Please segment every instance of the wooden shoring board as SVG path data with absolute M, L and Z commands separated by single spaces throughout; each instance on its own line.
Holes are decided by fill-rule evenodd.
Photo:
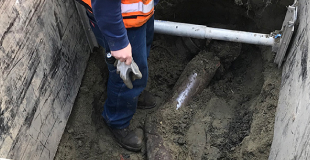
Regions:
M 76 8 L 74 0 L 53 0 L 49 1 L 43 0 L 2 0 L 0 3 L 0 111 L 0 158 L 33 160 L 38 159 L 53 159 L 68 119 L 84 73 L 90 52 L 86 37 Z
M 310 137 L 310 108 L 309 110 L 310 102 L 310 58 L 309 54 L 310 48 L 310 0 L 298 0 L 298 19 L 296 24 L 298 24 L 294 32 L 295 32 L 291 40 L 290 48 L 288 48 L 288 54 L 282 70 L 282 80 L 278 103 L 275 120 L 274 131 L 274 136 L 270 153 L 269 160 L 293 160 L 291 159 L 302 160 L 309 159 L 310 151 L 310 147 L 309 143 Z

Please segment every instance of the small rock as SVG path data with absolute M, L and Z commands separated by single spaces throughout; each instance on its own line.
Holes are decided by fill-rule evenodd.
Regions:
M 118 152 L 114 152 L 111 154 L 115 157 L 119 157 L 119 156 Z
M 178 141 L 177 139 L 177 143 L 180 145 L 182 145 L 186 144 L 186 140 L 182 137 L 179 137 Z
M 187 124 L 183 123 L 179 125 L 181 126 L 180 127 L 183 129 L 187 126 L 185 125 Z
M 175 143 L 178 143 L 178 138 L 173 138 L 173 142 Z
M 182 118 L 187 119 L 188 117 L 188 115 L 184 115 L 184 117 Z
M 85 92 L 89 92 L 89 91 L 88 87 L 84 86 L 82 86 L 81 88 L 80 86 L 80 91 Z
M 178 126 L 176 125 L 174 125 L 173 128 L 174 130 L 178 130 Z
M 66 131 L 71 134 L 75 131 L 71 128 Z
M 107 150 L 105 146 L 105 142 L 101 139 L 99 139 L 99 147 L 101 151 L 106 151 Z M 108 148 L 108 150 L 109 150 L 109 149 Z
M 80 139 L 78 142 L 78 147 L 80 147 L 84 144 L 83 143 Z

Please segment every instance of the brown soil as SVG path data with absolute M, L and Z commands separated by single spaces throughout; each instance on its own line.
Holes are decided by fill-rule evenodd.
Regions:
M 273 135 L 274 116 L 277 104 L 281 76 L 281 72 L 273 62 L 275 54 L 271 52 L 271 47 L 261 47 L 253 45 L 231 43 L 212 40 L 203 43 L 201 49 L 215 53 L 221 60 L 221 66 L 211 82 L 202 92 L 191 100 L 188 105 L 178 110 L 178 116 L 171 116 L 164 119 L 170 123 L 164 123 L 163 131 L 165 135 L 164 139 L 171 144 L 175 158 L 180 160 L 201 159 L 205 160 L 220 159 L 267 159 L 268 157 Z M 146 147 L 137 153 L 127 151 L 118 145 L 114 140 L 112 135 L 103 122 L 101 115 L 106 94 L 106 86 L 108 74 L 103 55 L 103 49 L 96 49 L 90 58 L 82 84 L 57 152 L 54 160 L 71 159 L 94 159 L 115 160 L 122 159 L 141 160 L 146 159 Z M 177 47 L 180 42 L 179 38 L 156 34 L 149 59 L 149 78 L 147 90 L 157 96 L 160 108 L 169 98 L 173 88 L 187 64 L 193 56 L 183 56 L 186 52 Z M 158 112 L 157 108 L 150 110 L 137 110 L 131 123 L 131 128 L 144 128 L 146 119 Z M 204 22 L 200 24 L 212 24 L 216 26 L 225 26 L 231 29 L 242 28 L 246 25 L 255 30 L 255 23 L 249 19 L 242 18 L 233 21 L 245 23 L 236 23 L 232 25 L 218 21 Z M 158 126 L 163 125 L 163 122 L 158 122 Z

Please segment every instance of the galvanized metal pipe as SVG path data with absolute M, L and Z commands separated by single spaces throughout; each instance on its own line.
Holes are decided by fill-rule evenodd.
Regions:
M 177 36 L 188 37 L 196 38 L 201 39 L 212 39 L 228 41 L 244 43 L 252 44 L 261 45 L 273 46 L 275 42 L 274 38 L 268 34 L 255 33 L 251 32 L 237 31 L 225 29 L 213 28 L 201 25 L 197 25 L 182 23 L 165 21 L 159 20 L 155 20 L 154 27 L 155 33 L 165 34 Z

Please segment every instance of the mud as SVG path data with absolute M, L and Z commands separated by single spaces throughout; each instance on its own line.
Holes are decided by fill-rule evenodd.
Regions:
M 195 55 L 185 56 L 189 51 L 180 50 L 180 41 L 178 37 L 155 35 L 149 59 L 149 81 L 146 89 L 155 95 L 158 101 L 158 107 L 150 110 L 137 110 L 129 127 L 145 129 L 146 123 L 150 118 L 161 117 L 161 121 L 154 121 L 159 131 L 165 144 L 157 144 L 171 153 L 172 158 L 180 160 L 245 159 L 267 159 L 268 157 L 273 135 L 274 114 L 276 109 L 281 78 L 281 72 L 273 62 L 275 54 L 271 52 L 271 48 L 259 46 L 211 40 L 201 42 L 200 50 L 216 53 L 216 56 L 220 58 L 221 66 L 217 71 L 209 85 L 204 87 L 201 93 L 193 97 L 189 103 L 177 110 L 165 110 L 164 114 L 158 115 L 173 93 L 173 88 L 189 62 Z M 119 159 L 142 160 L 146 159 L 148 152 L 152 152 L 145 144 L 140 152 L 136 153 L 127 151 L 118 145 L 102 120 L 101 114 L 106 96 L 106 86 L 108 73 L 103 56 L 103 49 L 96 49 L 90 58 L 82 84 L 56 155 L 54 160 L 71 159 L 94 159 L 115 160 Z M 247 17 L 247 8 L 243 5 L 233 4 L 230 10 L 226 8 L 229 14 L 215 14 L 208 21 L 204 15 L 200 20 L 184 18 L 188 21 L 195 21 L 199 24 L 205 24 L 223 28 L 254 30 L 258 32 L 268 30 L 270 26 L 264 27 L 255 22 L 251 17 Z M 166 18 L 170 20 L 183 20 L 179 16 L 185 15 L 175 10 L 177 16 Z M 169 1 L 162 1 L 161 6 L 169 5 Z M 228 21 L 223 21 L 221 16 L 227 16 Z M 157 14 L 163 13 L 159 7 Z M 187 7 L 190 1 L 184 1 Z M 220 6 L 226 2 L 220 1 Z M 162 18 L 166 15 L 157 15 Z M 276 6 L 281 8 L 282 4 Z M 202 10 L 196 9 L 197 12 Z

